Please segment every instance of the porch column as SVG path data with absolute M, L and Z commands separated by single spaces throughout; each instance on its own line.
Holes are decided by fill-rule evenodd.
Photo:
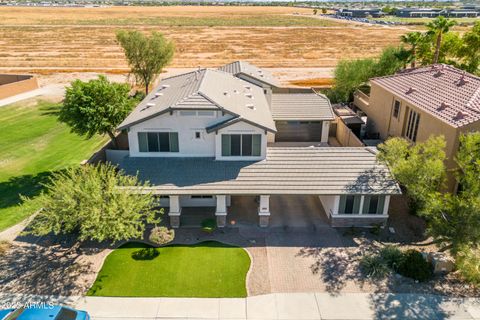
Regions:
M 216 212 L 215 212 L 217 227 L 223 228 L 226 224 L 227 206 L 227 199 L 226 195 L 217 195 L 216 198 Z
M 268 195 L 260 195 L 260 199 L 258 211 L 259 219 L 259 226 L 262 227 L 268 227 L 269 223 L 270 212 L 269 207 L 269 200 L 270 196 Z
M 330 125 L 330 121 L 323 121 L 322 124 L 321 141 L 323 143 L 328 143 L 329 131 Z
M 180 225 L 180 215 L 181 213 L 180 200 L 178 195 L 170 195 L 169 198 L 170 205 L 169 208 L 170 209 L 168 214 L 170 219 L 170 224 L 172 228 L 178 228 Z
M 385 198 L 383 211 L 383 215 L 388 215 L 389 205 L 390 199 L 390 195 L 386 195 Z

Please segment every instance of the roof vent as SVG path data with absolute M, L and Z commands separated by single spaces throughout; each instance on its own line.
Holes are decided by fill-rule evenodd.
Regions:
M 155 103 L 147 103 L 146 105 L 147 107 L 151 107 L 155 106 Z
M 406 94 L 410 94 L 415 92 L 416 91 L 413 87 L 409 87 L 409 88 L 406 92 Z
M 253 95 L 249 93 L 246 93 L 245 96 L 249 98 L 253 99 Z
M 157 96 L 163 96 L 163 93 L 159 92 L 156 92 L 155 95 L 155 96 L 159 97 Z
M 227 91 L 225 91 L 223 92 L 224 96 L 228 96 L 229 95 Z
M 251 86 L 247 85 L 243 86 L 246 88 L 244 89 L 251 90 Z
M 469 80 L 465 78 L 465 74 L 462 74 L 462 75 L 459 80 L 458 82 L 458 86 L 462 86 L 470 82 L 469 81 Z
M 240 93 L 236 88 L 233 92 L 236 94 L 239 94 Z
M 450 107 L 450 105 L 444 102 L 440 103 L 442 104 L 436 109 L 439 111 L 445 110 L 447 107 Z
M 162 85 L 162 89 L 168 88 L 171 86 L 167 84 L 163 84 L 165 85 Z
M 252 104 L 247 104 L 246 107 L 252 110 L 256 110 L 255 106 Z
M 454 118 L 454 120 L 459 120 L 463 119 L 466 115 L 466 114 L 460 111 L 459 111 Z

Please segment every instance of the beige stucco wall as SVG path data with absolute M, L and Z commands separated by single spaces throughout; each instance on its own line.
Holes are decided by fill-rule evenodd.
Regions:
M 455 164 L 454 157 L 458 148 L 458 139 L 460 132 L 476 131 L 480 130 L 480 121 L 461 128 L 455 128 L 443 121 L 405 101 L 389 92 L 376 84 L 372 83 L 369 106 L 362 108 L 369 118 L 369 122 L 367 126 L 369 132 L 378 132 L 381 138 L 385 139 L 392 136 L 403 136 L 404 132 L 404 128 L 407 121 L 407 107 L 414 110 L 420 114 L 420 119 L 416 142 L 426 141 L 431 136 L 443 135 L 446 142 L 446 149 L 445 149 L 447 160 L 446 165 L 449 170 L 455 168 Z M 393 108 L 394 100 L 400 101 L 400 113 L 398 119 L 393 117 Z M 455 187 L 455 182 L 451 173 L 448 178 L 447 189 L 453 191 Z
M 33 90 L 38 88 L 38 84 L 36 78 L 32 76 L 20 75 L 14 75 L 0 74 L 0 99 L 4 99 L 15 95 Z
M 344 147 L 363 147 L 364 145 L 362 141 L 352 132 L 350 128 L 348 128 L 341 118 L 337 117 L 336 118 L 336 132 L 335 136 L 338 142 Z

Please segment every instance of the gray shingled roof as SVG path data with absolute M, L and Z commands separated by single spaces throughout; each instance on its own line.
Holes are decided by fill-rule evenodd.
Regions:
M 149 180 L 154 186 L 152 191 L 161 194 L 177 195 L 182 194 L 227 194 L 231 195 L 250 194 L 313 194 L 322 195 L 349 194 L 400 194 L 399 186 L 391 177 L 387 168 L 377 162 L 374 152 L 367 148 L 336 148 L 332 147 L 288 148 L 271 147 L 267 149 L 267 159 L 255 162 L 249 161 L 217 161 L 212 158 L 153 158 L 137 158 L 125 157 L 119 166 L 129 174 L 133 175 L 137 174 L 141 180 Z
M 441 64 L 409 70 L 394 75 L 372 79 L 371 82 L 377 84 L 392 93 L 446 123 L 454 127 L 460 127 L 480 120 L 480 77 L 475 76 L 450 66 Z
M 195 109 L 221 110 L 267 130 L 275 132 L 276 128 L 270 112 L 269 106 L 262 89 L 248 82 L 235 77 L 223 71 L 208 69 L 199 70 L 164 79 L 160 83 L 130 114 L 119 126 L 119 130 L 126 128 L 172 110 Z
M 280 87 L 281 85 L 277 79 L 268 71 L 264 69 L 260 68 L 245 61 L 236 61 L 231 63 L 222 66 L 218 69 L 227 72 L 236 76 L 243 74 L 257 80 L 274 87 Z
M 334 120 L 334 114 L 329 99 L 323 95 L 321 95 L 311 92 L 313 93 L 291 93 L 273 94 L 271 102 L 271 111 L 274 120 Z

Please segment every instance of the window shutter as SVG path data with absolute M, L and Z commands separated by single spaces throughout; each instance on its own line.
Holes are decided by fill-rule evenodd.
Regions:
M 138 136 L 139 152 L 148 152 L 148 148 L 147 133 L 143 132 L 138 132 Z
M 230 156 L 231 154 L 231 150 L 230 135 L 222 135 L 222 156 Z
M 255 135 L 252 135 L 252 156 L 260 156 L 261 154 L 261 135 L 257 134 L 253 134 Z
M 178 133 L 176 132 L 170 132 L 169 141 L 170 152 L 179 152 L 179 148 Z

